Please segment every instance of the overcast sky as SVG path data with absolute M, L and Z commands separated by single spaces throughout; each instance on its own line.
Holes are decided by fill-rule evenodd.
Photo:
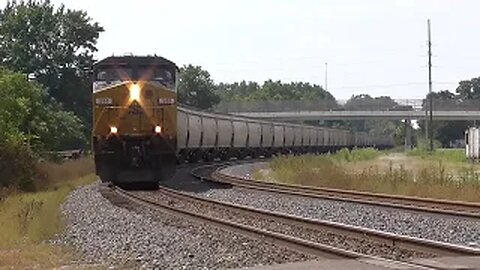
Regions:
M 367 93 L 374 96 L 387 95 L 397 98 L 421 98 L 427 93 L 427 19 L 431 18 L 432 28 L 434 90 L 455 89 L 459 80 L 480 76 L 480 27 L 480 1 L 400 0 L 357 1 L 285 0 L 125 0 L 109 1 L 87 0 L 52 0 L 56 4 L 63 3 L 70 8 L 86 10 L 91 17 L 105 28 L 99 39 L 97 58 L 128 53 L 161 55 L 181 65 L 190 63 L 201 66 L 210 72 L 216 82 L 228 82 L 247 80 L 262 82 L 267 79 L 287 81 L 303 81 L 324 85 L 325 77 L 325 62 L 328 62 L 328 90 L 339 99 L 349 98 L 353 94 Z

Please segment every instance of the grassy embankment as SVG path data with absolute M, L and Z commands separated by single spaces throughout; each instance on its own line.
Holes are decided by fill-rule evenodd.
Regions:
M 270 169 L 258 171 L 255 175 L 258 180 L 275 181 L 285 183 L 373 192 L 447 199 L 480 202 L 480 165 L 468 162 L 465 158 L 463 150 L 438 150 L 431 154 L 421 150 L 414 150 L 408 153 L 381 152 L 373 149 L 357 149 L 350 151 L 344 149 L 335 154 L 317 156 L 313 155 L 295 156 L 284 156 L 275 158 L 270 164 Z
M 58 267 L 68 262 L 71 257 L 68 252 L 57 246 L 49 245 L 44 241 L 52 238 L 56 233 L 60 232 L 63 226 L 62 218 L 59 207 L 71 191 L 77 187 L 93 182 L 96 178 L 93 173 L 93 163 L 91 159 L 84 158 L 70 161 L 60 164 L 46 162 L 40 164 L 38 170 L 40 174 L 36 184 L 37 188 L 36 192 L 3 191 L 0 197 L 0 269 L 49 269 Z

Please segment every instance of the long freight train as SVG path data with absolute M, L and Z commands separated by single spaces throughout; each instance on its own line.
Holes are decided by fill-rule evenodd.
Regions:
M 367 133 L 289 123 L 265 121 L 241 117 L 203 112 L 179 107 L 177 103 L 176 89 L 178 68 L 173 62 L 158 56 L 141 57 L 137 56 L 124 56 L 122 57 L 109 57 L 95 64 L 94 69 L 93 94 L 93 121 L 92 142 L 95 159 L 96 171 L 102 181 L 110 181 L 116 183 L 139 183 L 155 186 L 159 181 L 170 178 L 174 173 L 177 162 L 216 159 L 228 160 L 232 157 L 243 158 L 247 156 L 270 156 L 277 153 L 301 153 L 314 152 L 319 153 L 337 150 L 346 147 L 369 147 L 386 148 L 394 145 L 391 136 L 372 136 Z

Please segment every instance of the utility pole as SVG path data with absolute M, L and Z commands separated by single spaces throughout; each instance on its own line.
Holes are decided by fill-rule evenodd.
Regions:
M 430 19 L 427 20 L 428 30 L 428 60 L 429 86 L 429 105 L 430 115 L 429 122 L 430 130 L 429 128 L 430 146 L 430 151 L 433 152 L 433 105 L 432 84 L 432 70 L 431 72 L 432 67 L 432 63 L 431 58 L 432 58 L 431 45 L 431 34 Z
M 325 91 L 328 91 L 328 83 L 327 85 L 328 81 L 328 64 L 329 63 L 325 62 Z

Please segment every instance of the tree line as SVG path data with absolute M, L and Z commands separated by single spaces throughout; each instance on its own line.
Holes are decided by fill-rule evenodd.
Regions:
M 178 89 L 178 98 L 181 103 L 201 109 L 209 109 L 221 102 L 241 101 L 276 100 L 298 100 L 313 101 L 328 100 L 335 101 L 335 97 L 318 85 L 305 82 L 294 82 L 286 83 L 279 81 L 268 80 L 261 84 L 251 81 L 247 82 L 245 81 L 230 83 L 220 83 L 216 84 L 211 78 L 210 73 L 199 66 L 186 65 L 180 68 L 180 75 Z
M 36 166 L 41 153 L 46 151 L 77 148 L 87 145 L 91 124 L 91 100 L 89 70 L 94 61 L 93 54 L 97 50 L 96 45 L 99 35 L 104 30 L 83 11 L 69 9 L 62 5 L 56 8 L 48 1 L 9 1 L 0 12 L 0 187 L 13 185 L 26 190 L 34 188 L 34 179 L 37 175 Z
M 374 109 L 392 109 L 403 110 L 414 109 L 408 106 L 399 104 L 389 96 L 373 97 L 367 94 L 358 94 L 354 95 L 342 105 L 338 104 L 333 95 L 318 85 L 302 82 L 294 82 L 286 83 L 279 81 L 268 80 L 261 84 L 254 82 L 215 83 L 208 72 L 199 66 L 186 65 L 181 68 L 180 82 L 178 90 L 180 103 L 203 109 L 215 109 L 221 112 L 227 112 L 241 107 L 240 111 L 268 110 L 268 106 L 272 104 L 277 106 L 276 110 L 289 109 L 312 109 L 316 108 L 323 109 L 365 110 Z M 423 102 L 423 109 L 429 109 L 428 98 L 434 98 L 433 108 L 446 110 L 463 108 L 476 109 L 480 103 L 480 77 L 461 81 L 455 91 L 444 90 L 427 95 Z M 354 121 L 309 121 L 310 124 L 349 129 L 355 131 L 363 131 L 375 134 L 388 134 L 393 135 L 398 145 L 403 143 L 405 125 L 401 121 L 383 120 L 356 120 Z M 451 141 L 463 138 L 463 134 L 467 127 L 473 125 L 473 121 L 434 121 L 432 126 L 434 138 L 441 146 L 448 146 Z M 425 125 L 424 120 L 418 121 L 419 128 L 413 131 L 415 144 L 425 136 Z M 280 101 L 275 103 L 270 101 Z

